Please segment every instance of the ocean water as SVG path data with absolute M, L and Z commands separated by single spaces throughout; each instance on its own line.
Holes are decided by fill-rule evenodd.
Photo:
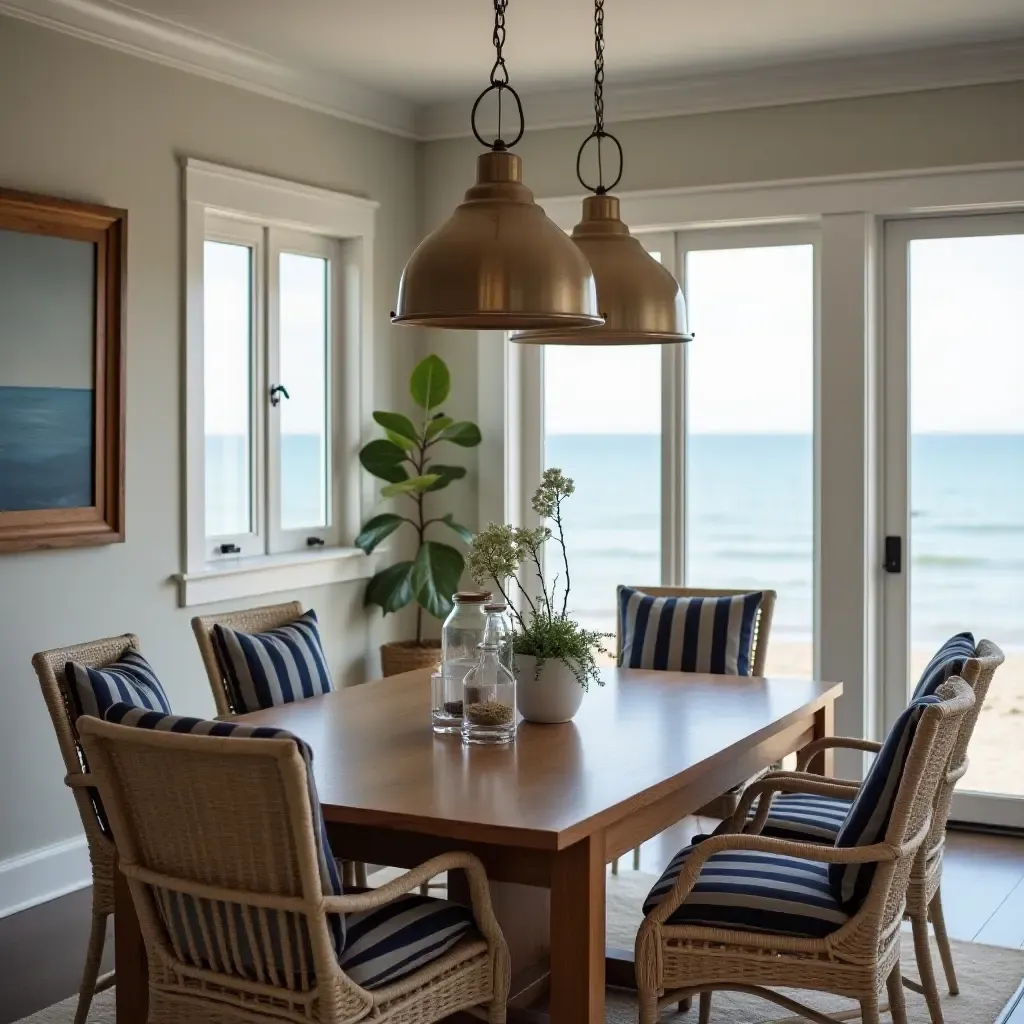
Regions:
M 913 644 L 936 644 L 953 632 L 967 627 L 1010 648 L 1024 647 L 1024 435 L 918 435 L 912 439 L 911 611 Z M 772 588 L 780 593 L 772 634 L 780 639 L 809 641 L 812 635 L 813 531 L 812 438 L 808 435 L 697 435 L 690 436 L 687 472 L 687 572 L 690 585 Z M 614 631 L 614 594 L 617 583 L 652 584 L 660 579 L 660 438 L 655 435 L 590 435 L 549 435 L 546 440 L 546 463 L 560 468 L 576 482 L 576 492 L 564 507 L 572 580 L 571 608 L 587 624 Z

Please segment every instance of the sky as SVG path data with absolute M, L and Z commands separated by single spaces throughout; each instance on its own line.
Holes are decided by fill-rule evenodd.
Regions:
M 686 275 L 690 327 L 696 335 L 687 352 L 687 415 L 691 433 L 810 433 L 813 421 L 813 254 L 809 244 L 777 247 L 689 252 Z M 913 432 L 1000 433 L 1024 431 L 1024 235 L 915 240 L 910 252 L 912 423 Z M 660 433 L 661 352 L 659 346 L 592 349 L 553 347 L 545 349 L 545 428 L 547 433 Z

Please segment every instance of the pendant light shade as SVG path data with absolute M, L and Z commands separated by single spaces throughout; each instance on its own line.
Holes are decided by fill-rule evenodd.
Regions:
M 472 134 L 491 151 L 478 156 L 476 182 L 448 220 L 418 245 L 401 276 L 393 323 L 448 328 L 503 330 L 582 327 L 601 324 L 593 274 L 582 251 L 549 219 L 522 182 L 522 159 L 508 151 L 522 137 L 525 127 L 521 101 L 509 78 L 502 51 L 505 39 L 505 14 L 508 0 L 493 0 L 495 13 L 493 39 L 496 55 L 489 83 L 473 105 L 471 117 Z M 476 117 L 481 101 L 492 92 L 496 93 L 498 113 L 497 138 L 488 143 L 477 130 Z M 519 133 L 507 144 L 502 138 L 502 99 L 507 95 L 514 102 L 519 121 Z
M 528 328 L 568 328 L 600 324 L 594 276 L 582 250 L 549 219 L 522 182 L 522 159 L 506 150 L 494 150 L 477 156 L 477 181 L 447 221 L 419 244 L 403 271 L 392 322 L 449 328 L 510 330 Z
M 584 199 L 582 220 L 573 230 L 572 239 L 588 260 L 595 277 L 599 310 L 605 319 L 602 326 L 575 329 L 564 326 L 552 329 L 519 331 L 512 335 L 512 341 L 523 343 L 576 345 L 630 345 L 690 342 L 684 296 L 674 276 L 644 249 L 620 218 L 619 199 L 609 194 L 623 176 L 623 148 L 616 137 L 604 129 L 604 0 L 594 0 L 594 95 L 595 125 L 577 151 L 576 174 L 582 186 L 594 194 Z M 584 150 L 593 141 L 597 145 L 598 184 L 590 186 L 583 178 L 581 163 Z M 618 173 L 611 183 L 605 186 L 602 142 L 613 143 L 618 157 Z
M 596 280 L 599 307 L 605 319 L 604 325 L 583 329 L 553 329 L 518 332 L 511 336 L 514 342 L 577 345 L 619 345 L 686 342 L 693 338 L 688 329 L 685 302 L 681 289 L 672 274 L 648 253 L 620 219 L 618 197 L 604 194 L 585 197 L 583 204 L 583 219 L 573 230 L 572 239 L 586 257 Z

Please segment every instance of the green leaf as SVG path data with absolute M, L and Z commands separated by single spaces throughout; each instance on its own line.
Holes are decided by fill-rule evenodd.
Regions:
M 438 465 L 430 465 L 430 474 L 439 478 L 426 490 L 433 491 L 438 491 L 448 486 L 452 481 L 465 477 L 467 471 L 464 467 L 458 466 Z
M 364 606 L 377 605 L 382 608 L 385 615 L 405 607 L 413 600 L 413 592 L 411 582 L 411 573 L 414 565 L 411 561 L 403 561 L 379 572 L 368 583 L 364 597 Z
M 371 518 L 364 526 L 362 530 L 355 540 L 355 544 L 365 552 L 369 554 L 385 539 L 405 522 L 408 522 L 403 516 L 392 513 L 385 513 Z
M 428 422 L 425 433 L 426 439 L 429 440 L 455 422 L 451 417 L 441 414 L 437 414 Z
M 381 493 L 382 498 L 389 498 L 401 494 L 428 490 L 440 478 L 433 473 L 410 478 L 394 483 L 382 488 Z
M 453 515 L 450 513 L 443 517 L 441 521 L 455 532 L 465 543 L 470 544 L 474 538 L 474 534 L 469 529 L 454 521 Z
M 401 464 L 405 458 L 405 454 L 401 447 L 389 440 L 377 439 L 364 446 L 359 455 L 360 461 L 364 468 L 373 475 L 392 483 L 408 480 L 408 474 Z
M 437 435 L 437 440 L 445 440 L 464 447 L 472 447 L 481 444 L 481 432 L 476 425 L 468 421 L 460 421 L 452 423 Z
M 418 443 L 390 430 L 386 430 L 386 435 L 387 439 L 407 452 L 412 452 L 418 449 Z
M 409 418 L 401 414 L 375 411 L 372 418 L 386 430 L 414 442 L 418 441 L 418 432 Z
M 411 583 L 414 596 L 418 604 L 436 618 L 443 619 L 451 609 L 451 594 L 457 591 L 464 567 L 464 558 L 458 550 L 448 545 L 431 541 L 423 541 L 411 571 Z
M 430 355 L 420 362 L 413 370 L 410 383 L 410 392 L 414 401 L 422 408 L 428 411 L 441 405 L 447 398 L 450 392 L 450 375 L 446 365 L 437 355 Z

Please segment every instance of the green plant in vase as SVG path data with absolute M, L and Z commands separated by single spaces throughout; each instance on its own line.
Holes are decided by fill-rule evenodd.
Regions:
M 567 613 L 571 583 L 561 504 L 574 492 L 574 483 L 560 469 L 547 469 L 532 500 L 532 508 L 543 521 L 550 521 L 555 526 L 517 527 L 492 523 L 472 539 L 468 562 L 469 573 L 479 585 L 493 584 L 505 599 L 513 620 L 513 646 L 518 669 L 518 705 L 525 719 L 540 722 L 562 722 L 573 718 L 591 682 L 602 683 L 596 655 L 609 653 L 603 643 L 611 634 L 585 629 Z M 552 539 L 558 547 L 560 570 L 546 574 L 541 550 Z M 517 589 L 521 602 L 513 601 L 512 585 Z M 536 585 L 523 584 L 532 577 Z
M 472 532 L 454 520 L 452 513 L 429 515 L 428 497 L 467 475 L 465 467 L 437 461 L 435 453 L 447 443 L 470 449 L 481 442 L 480 429 L 472 422 L 456 420 L 440 411 L 451 390 L 450 372 L 442 359 L 431 354 L 412 370 L 409 393 L 421 413 L 418 424 L 401 413 L 374 411 L 373 418 L 384 430 L 385 437 L 370 441 L 360 452 L 360 461 L 367 471 L 386 482 L 380 497 L 402 499 L 409 514 L 395 511 L 377 514 L 365 523 L 355 543 L 369 555 L 380 543 L 404 526 L 415 531 L 417 539 L 416 557 L 393 564 L 374 575 L 367 585 L 364 604 L 379 606 L 385 615 L 415 603 L 417 607 L 415 640 L 383 645 L 384 674 L 419 666 L 437 662 L 437 642 L 423 639 L 423 611 L 442 621 L 452 607 L 451 596 L 457 589 L 466 563 L 460 550 L 438 538 L 451 533 L 468 543 L 473 540 Z

